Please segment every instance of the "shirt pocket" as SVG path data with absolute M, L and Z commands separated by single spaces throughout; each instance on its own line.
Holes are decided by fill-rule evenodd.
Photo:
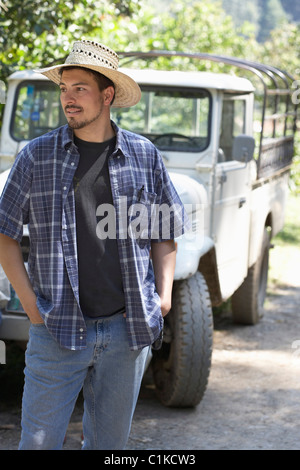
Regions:
M 134 192 L 132 202 L 128 209 L 129 220 L 128 225 L 128 233 L 129 237 L 133 239 L 138 241 L 140 245 L 144 245 L 147 241 L 151 239 L 151 222 L 155 215 L 156 211 L 155 209 L 156 205 L 157 193 L 149 192 L 145 190 L 144 186 L 141 187 L 135 189 Z

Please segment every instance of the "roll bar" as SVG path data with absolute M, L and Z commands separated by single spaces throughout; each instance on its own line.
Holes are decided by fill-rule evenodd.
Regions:
M 287 135 L 287 121 L 289 117 L 293 117 L 293 135 L 295 134 L 297 127 L 297 104 L 292 102 L 291 98 L 292 92 L 292 86 L 295 80 L 291 74 L 276 67 L 244 59 L 220 55 L 204 53 L 190 53 L 170 51 L 153 51 L 145 52 L 136 51 L 132 52 L 119 52 L 121 60 L 127 59 L 126 63 L 141 59 L 148 61 L 156 59 L 160 57 L 170 58 L 179 57 L 221 63 L 249 71 L 256 75 L 259 79 L 263 87 L 263 94 L 260 137 L 259 140 L 259 148 L 257 165 L 260 176 L 265 176 L 270 166 L 269 158 L 263 158 L 269 154 L 270 145 L 270 141 L 264 143 L 264 137 L 265 125 L 267 121 L 271 121 L 273 126 L 272 136 L 278 148 L 278 156 L 275 158 L 281 161 L 281 165 L 286 166 L 292 160 L 291 149 L 293 154 L 293 136 L 288 136 Z M 284 119 L 284 127 L 283 134 L 278 140 L 276 137 L 276 125 L 280 119 Z M 267 98 L 272 95 L 274 99 L 272 114 L 266 115 L 267 103 Z M 285 110 L 280 112 L 279 107 L 279 101 L 281 96 L 285 96 Z M 284 156 L 280 155 L 283 151 Z

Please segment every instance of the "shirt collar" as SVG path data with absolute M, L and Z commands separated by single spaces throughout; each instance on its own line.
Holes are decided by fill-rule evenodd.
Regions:
M 128 147 L 126 139 L 122 130 L 112 121 L 111 122 L 111 123 L 116 135 L 116 145 L 114 153 L 116 156 L 119 150 L 125 157 L 130 157 L 130 154 L 128 152 Z M 67 150 L 74 141 L 74 134 L 72 129 L 66 123 L 66 125 L 62 127 L 62 143 L 63 147 Z
M 68 124 L 67 124 L 62 127 L 62 146 L 67 150 L 73 142 L 73 131 L 69 126 Z
M 116 145 L 114 154 L 117 155 L 119 151 L 126 157 L 130 157 L 130 153 L 128 151 L 128 146 L 126 138 L 122 129 L 117 126 L 112 120 L 111 123 L 116 135 Z

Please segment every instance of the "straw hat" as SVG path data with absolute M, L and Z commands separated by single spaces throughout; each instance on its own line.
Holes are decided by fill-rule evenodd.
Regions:
M 35 71 L 43 74 L 58 85 L 61 79 L 59 71 L 62 67 L 81 66 L 98 72 L 109 78 L 115 84 L 115 99 L 112 107 L 128 107 L 133 106 L 138 103 L 141 97 L 141 91 L 137 83 L 129 76 L 117 70 L 119 61 L 118 55 L 113 50 L 108 47 L 93 41 L 85 40 L 74 42 L 73 48 L 66 60 L 64 64 L 57 65 L 50 67 L 37 70 Z

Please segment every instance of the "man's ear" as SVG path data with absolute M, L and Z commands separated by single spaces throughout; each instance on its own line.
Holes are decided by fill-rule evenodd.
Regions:
M 115 91 L 113 87 L 111 85 L 104 90 L 104 104 L 108 106 L 110 106 L 111 103 L 113 99 Z

